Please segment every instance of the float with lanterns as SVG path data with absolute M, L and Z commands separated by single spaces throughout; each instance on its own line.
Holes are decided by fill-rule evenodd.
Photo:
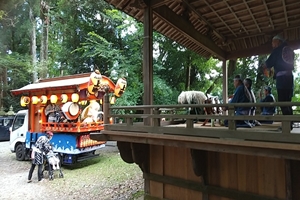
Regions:
M 102 105 L 103 97 L 107 91 L 110 96 L 110 103 L 114 104 L 117 99 L 123 95 L 127 85 L 125 78 L 120 78 L 115 84 L 112 80 L 105 76 L 100 74 L 99 70 L 94 70 L 96 72 L 45 79 L 39 81 L 11 91 L 14 96 L 20 96 L 20 104 L 27 109 L 28 121 L 26 137 L 26 148 L 30 149 L 33 142 L 37 139 L 37 135 L 43 134 L 47 131 L 51 131 L 55 134 L 51 141 L 57 152 L 62 153 L 62 156 L 68 157 L 68 155 L 80 154 L 80 153 L 93 151 L 106 142 L 90 140 L 90 133 L 102 131 L 104 127 Z M 16 148 L 17 142 L 15 146 L 10 149 Z M 66 161 L 67 163 L 72 161 Z
M 115 85 L 112 80 L 100 73 L 97 69 L 95 72 L 91 73 L 53 78 L 41 80 L 37 83 L 30 84 L 19 89 L 13 90 L 10 92 L 14 95 L 22 95 L 20 101 L 21 106 L 28 108 L 31 122 L 30 126 L 33 131 L 76 132 L 97 131 L 103 129 L 103 123 L 102 100 L 105 93 L 105 89 L 107 88 L 110 95 L 110 99 L 111 104 L 114 104 L 117 98 L 121 97 L 126 88 L 127 84 L 125 79 L 120 78 Z

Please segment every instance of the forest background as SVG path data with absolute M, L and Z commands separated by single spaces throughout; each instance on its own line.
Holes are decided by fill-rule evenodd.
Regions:
M 19 102 L 20 97 L 11 97 L 10 90 L 22 87 L 39 79 L 90 72 L 99 69 L 101 73 L 115 81 L 120 77 L 126 77 L 128 84 L 127 89 L 123 96 L 117 101 L 117 105 L 143 105 L 143 79 L 142 68 L 143 24 L 109 5 L 103 0 L 94 1 L 90 0 L 81 1 L 77 0 L 0 0 L 0 107 L 7 111 L 11 105 L 16 112 L 21 108 Z M 154 31 L 153 38 L 154 45 L 153 49 L 154 91 L 154 104 L 164 105 L 177 103 L 177 98 L 181 91 L 196 90 L 222 97 L 222 72 L 220 60 L 212 58 L 204 58 L 164 36 Z M 263 86 L 268 85 L 275 87 L 273 79 L 264 77 L 262 72 L 258 67 L 269 55 L 265 55 L 238 59 L 230 62 L 237 65 L 228 65 L 229 96 L 235 91 L 231 79 L 237 74 L 250 78 L 254 81 L 253 90 L 256 95 L 262 92 Z M 298 69 L 296 64 L 295 75 L 295 94 L 293 101 L 300 101 L 300 90 Z

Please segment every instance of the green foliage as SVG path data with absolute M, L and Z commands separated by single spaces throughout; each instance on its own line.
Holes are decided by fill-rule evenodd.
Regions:
M 213 93 L 217 94 L 221 93 L 222 88 L 217 86 L 218 81 L 215 80 L 218 79 L 221 72 L 221 68 L 217 66 L 218 61 L 214 59 L 207 59 L 200 56 L 185 48 L 165 37 L 159 34 L 155 33 L 154 36 L 154 44 L 157 44 L 155 50 L 159 52 L 157 57 L 154 61 L 154 73 L 160 76 L 166 83 L 169 87 L 173 88 L 174 94 L 178 95 L 181 91 L 190 90 L 199 90 L 205 92 Z M 187 75 L 190 68 L 190 77 Z M 188 83 L 188 78 L 190 80 Z
M 254 93 L 256 96 L 257 101 L 259 101 L 259 94 L 263 95 L 263 87 L 267 85 L 273 88 L 275 88 L 275 82 L 273 78 L 272 77 L 268 78 L 263 75 L 262 68 L 260 67 L 261 63 L 265 61 L 267 57 L 268 56 L 251 56 L 253 57 L 241 58 L 237 60 L 236 69 L 228 78 L 228 94 L 231 95 L 234 93 L 235 89 L 233 84 L 233 80 L 234 76 L 238 74 L 242 75 L 242 78 L 250 78 L 252 81 L 252 89 Z M 276 94 L 276 90 L 272 90 L 275 97 L 277 96 Z
M 11 106 L 13 106 L 15 111 L 21 109 L 19 102 L 19 97 L 15 98 L 11 98 L 10 91 L 9 93 L 10 90 L 22 87 L 27 84 L 32 80 L 31 77 L 31 72 L 32 70 L 30 65 L 29 56 L 25 55 L 21 55 L 17 53 L 13 53 L 9 54 L 0 54 L 0 72 L 1 74 L 6 72 L 8 77 L 6 86 L 4 83 L 2 88 L 4 93 L 3 100 L 3 107 L 8 109 Z
M 0 10 L 0 20 L 4 17 L 6 13 L 4 12 L 6 11 Z
M 171 87 L 167 85 L 167 83 L 162 79 L 156 76 L 155 75 L 153 82 L 154 82 L 153 91 L 153 99 L 154 97 L 153 104 L 156 105 L 161 105 L 176 104 L 177 102 L 177 96 L 178 95 L 174 96 L 173 92 Z
M 122 97 L 118 99 L 116 105 L 143 105 L 144 88 L 143 83 L 143 45 L 144 33 L 143 24 L 115 9 L 102 0 L 98 1 L 90 0 L 83 1 L 55 0 L 47 0 L 51 9 L 49 15 L 50 20 L 49 29 L 48 57 L 47 64 L 49 77 L 90 72 L 96 69 L 116 82 L 118 78 L 125 77 L 128 83 L 126 91 Z M 153 32 L 153 51 L 154 55 L 153 62 L 153 104 L 173 104 L 177 102 L 177 97 L 181 91 L 190 90 L 196 90 L 220 96 L 222 95 L 222 68 L 219 60 L 204 58 L 185 48 L 161 34 Z M 31 82 L 34 70 L 31 63 L 30 41 L 32 22 L 29 18 L 29 9 L 33 11 L 37 37 L 37 60 L 39 60 L 41 45 L 40 6 L 39 1 L 29 0 L 24 1 L 18 0 L 10 0 L 0 4 L 1 8 L 0 13 L 0 44 L 0 68 L 1 72 L 7 71 L 8 85 L 4 86 L 5 94 L 5 102 L 10 98 L 9 90 L 19 88 Z M 229 88 L 228 94 L 235 92 L 232 82 L 233 75 L 241 74 L 245 77 L 249 77 L 254 81 L 253 88 L 256 95 L 265 84 L 275 88 L 274 80 L 265 78 L 258 66 L 265 60 L 267 56 L 255 56 L 248 58 L 238 59 L 236 69 L 228 76 Z M 300 80 L 295 78 L 295 101 L 300 100 L 299 94 Z M 12 99 L 18 105 L 19 97 Z M 38 63 L 36 69 L 42 64 Z

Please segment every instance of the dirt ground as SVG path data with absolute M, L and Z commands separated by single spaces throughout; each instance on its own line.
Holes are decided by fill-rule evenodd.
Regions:
M 42 183 L 40 183 L 33 179 L 33 183 L 27 183 L 28 171 L 30 167 L 30 161 L 26 161 L 20 162 L 15 159 L 15 154 L 11 153 L 9 149 L 9 142 L 0 142 L 0 175 L 1 179 L 0 194 L 0 200 L 15 200 L 24 199 L 28 200 L 41 199 L 83 199 L 121 199 L 119 200 L 129 199 L 130 194 L 126 194 L 126 192 L 121 195 L 118 194 L 118 189 L 114 188 L 110 188 L 103 185 L 103 188 L 98 188 L 106 194 L 106 198 L 97 197 L 88 195 L 92 193 L 87 186 L 84 190 L 85 195 L 78 195 L 78 192 L 72 195 L 72 188 L 68 188 L 69 191 L 61 190 L 63 191 L 54 191 L 49 188 L 49 180 L 45 179 Z M 143 185 L 143 181 L 142 177 L 137 179 L 130 182 L 130 185 L 135 185 L 135 189 L 142 190 Z M 110 151 L 117 151 L 117 147 L 107 146 L 109 147 L 104 147 Z M 132 193 L 132 190 L 128 190 L 128 192 Z M 34 174 L 37 170 L 36 167 Z M 89 183 L 92 185 L 94 183 Z M 69 194 L 64 194 L 67 192 Z
M 26 183 L 28 172 L 30 166 L 30 162 L 18 162 L 15 158 L 15 154 L 11 153 L 9 149 L 9 142 L 0 142 L 0 175 L 2 182 L 0 189 L 1 199 L 5 199 L 9 200 L 14 199 L 34 199 L 38 196 L 45 194 L 45 186 L 41 184 L 33 184 L 31 185 Z

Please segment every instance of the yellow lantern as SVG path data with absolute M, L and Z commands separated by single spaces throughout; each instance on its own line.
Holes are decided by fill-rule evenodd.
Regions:
M 110 104 L 115 104 L 116 100 L 116 97 L 114 96 L 112 96 L 110 102 Z
M 101 101 L 99 101 L 102 106 L 103 101 L 102 103 L 102 99 L 99 100 Z
M 61 101 L 62 103 L 66 103 L 68 101 L 68 97 L 67 94 L 62 94 L 61 97 Z
M 79 95 L 77 93 L 73 93 L 71 97 L 72 102 L 77 103 L 79 100 Z
M 41 104 L 46 104 L 47 102 L 47 96 L 43 95 L 40 97 L 40 100 Z
M 51 95 L 50 97 L 50 101 L 53 105 L 54 104 L 56 103 L 58 99 L 56 95 Z
M 37 104 L 39 102 L 39 98 L 36 96 L 32 96 L 32 99 L 31 97 L 32 104 Z
M 118 97 L 120 97 L 124 92 L 127 86 L 127 82 L 125 78 L 119 78 L 115 86 L 114 94 Z
M 27 96 L 22 96 L 20 100 L 20 103 L 22 107 L 24 107 L 30 103 L 30 98 Z

